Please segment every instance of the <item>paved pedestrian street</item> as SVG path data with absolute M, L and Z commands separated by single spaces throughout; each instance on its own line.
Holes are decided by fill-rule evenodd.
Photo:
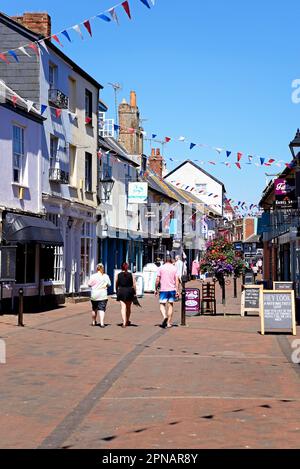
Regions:
M 111 298 L 109 304 L 106 329 L 90 327 L 90 303 L 70 305 L 55 311 L 25 316 L 25 328 L 17 328 L 16 316 L 0 316 L 1 337 L 7 342 L 7 364 L 0 366 L 1 379 L 0 436 L 2 448 L 95 448 L 99 449 L 120 448 L 124 449 L 215 448 L 298 448 L 300 439 L 300 366 L 291 362 L 293 336 L 279 335 L 260 336 L 260 322 L 257 316 L 240 317 L 238 302 L 229 290 L 226 309 L 218 303 L 218 315 L 188 318 L 186 327 L 180 327 L 180 302 L 176 306 L 176 321 L 179 326 L 169 330 L 159 328 L 161 320 L 156 298 L 150 294 L 142 300 L 142 309 L 134 308 L 132 328 L 123 329 L 118 326 L 120 319 L 119 305 Z

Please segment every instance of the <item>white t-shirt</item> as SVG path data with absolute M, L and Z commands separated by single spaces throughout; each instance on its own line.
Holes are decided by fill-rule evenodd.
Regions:
M 92 289 L 91 294 L 91 300 L 94 301 L 101 301 L 106 300 L 108 299 L 108 295 L 107 288 L 111 286 L 111 282 L 109 276 L 106 274 L 102 274 L 98 272 L 91 276 L 88 285 Z

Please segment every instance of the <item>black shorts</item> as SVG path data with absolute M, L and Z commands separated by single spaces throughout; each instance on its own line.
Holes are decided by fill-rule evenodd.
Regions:
M 92 307 L 93 311 L 104 311 L 105 313 L 107 306 L 108 300 L 104 300 L 94 301 L 92 299 L 91 304 L 92 302 Z

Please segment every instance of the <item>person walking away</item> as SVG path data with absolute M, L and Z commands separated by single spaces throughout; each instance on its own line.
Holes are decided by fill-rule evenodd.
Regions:
M 134 298 L 136 295 L 136 281 L 132 273 L 128 271 L 129 267 L 128 263 L 122 263 L 122 272 L 118 274 L 116 285 L 117 295 L 117 300 L 121 305 L 121 313 L 123 322 L 122 327 L 125 328 L 131 325 L 130 319 L 131 313 L 131 309 Z
M 182 283 L 183 269 L 184 271 L 184 264 L 179 255 L 177 255 L 175 259 L 175 264 L 177 271 L 177 275 L 180 283 Z
M 258 270 L 258 266 L 253 264 L 252 269 L 252 270 L 254 277 L 254 281 L 255 283 L 256 279 L 258 272 L 259 268 Z
M 157 296 L 159 291 L 160 309 L 163 317 L 163 321 L 160 327 L 166 328 L 166 327 L 170 328 L 174 325 L 172 323 L 174 308 L 174 303 L 179 296 L 179 280 L 176 266 L 173 265 L 171 256 L 167 256 L 165 264 L 158 270 L 157 278 L 156 283 L 156 294 Z M 160 286 L 160 291 L 158 290 Z
M 91 276 L 88 285 L 91 289 L 92 315 L 92 326 L 98 326 L 97 322 L 98 312 L 100 317 L 100 327 L 103 328 L 105 327 L 105 316 L 108 300 L 108 289 L 111 285 L 111 281 L 109 277 L 105 272 L 104 266 L 101 263 L 97 265 L 97 273 Z
M 192 276 L 194 280 L 197 279 L 199 279 L 200 264 L 198 260 L 199 259 L 195 259 L 192 264 Z

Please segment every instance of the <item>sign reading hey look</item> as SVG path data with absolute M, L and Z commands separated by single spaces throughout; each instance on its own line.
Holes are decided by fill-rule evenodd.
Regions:
M 128 197 L 128 204 L 142 204 L 147 203 L 148 197 L 148 183 L 138 182 L 130 182 L 129 184 Z
M 293 335 L 296 335 L 295 301 L 295 296 L 294 291 L 288 290 L 262 290 L 260 294 L 261 296 L 260 300 L 261 310 L 261 334 L 264 336 L 265 332 L 287 330 L 291 331 Z

